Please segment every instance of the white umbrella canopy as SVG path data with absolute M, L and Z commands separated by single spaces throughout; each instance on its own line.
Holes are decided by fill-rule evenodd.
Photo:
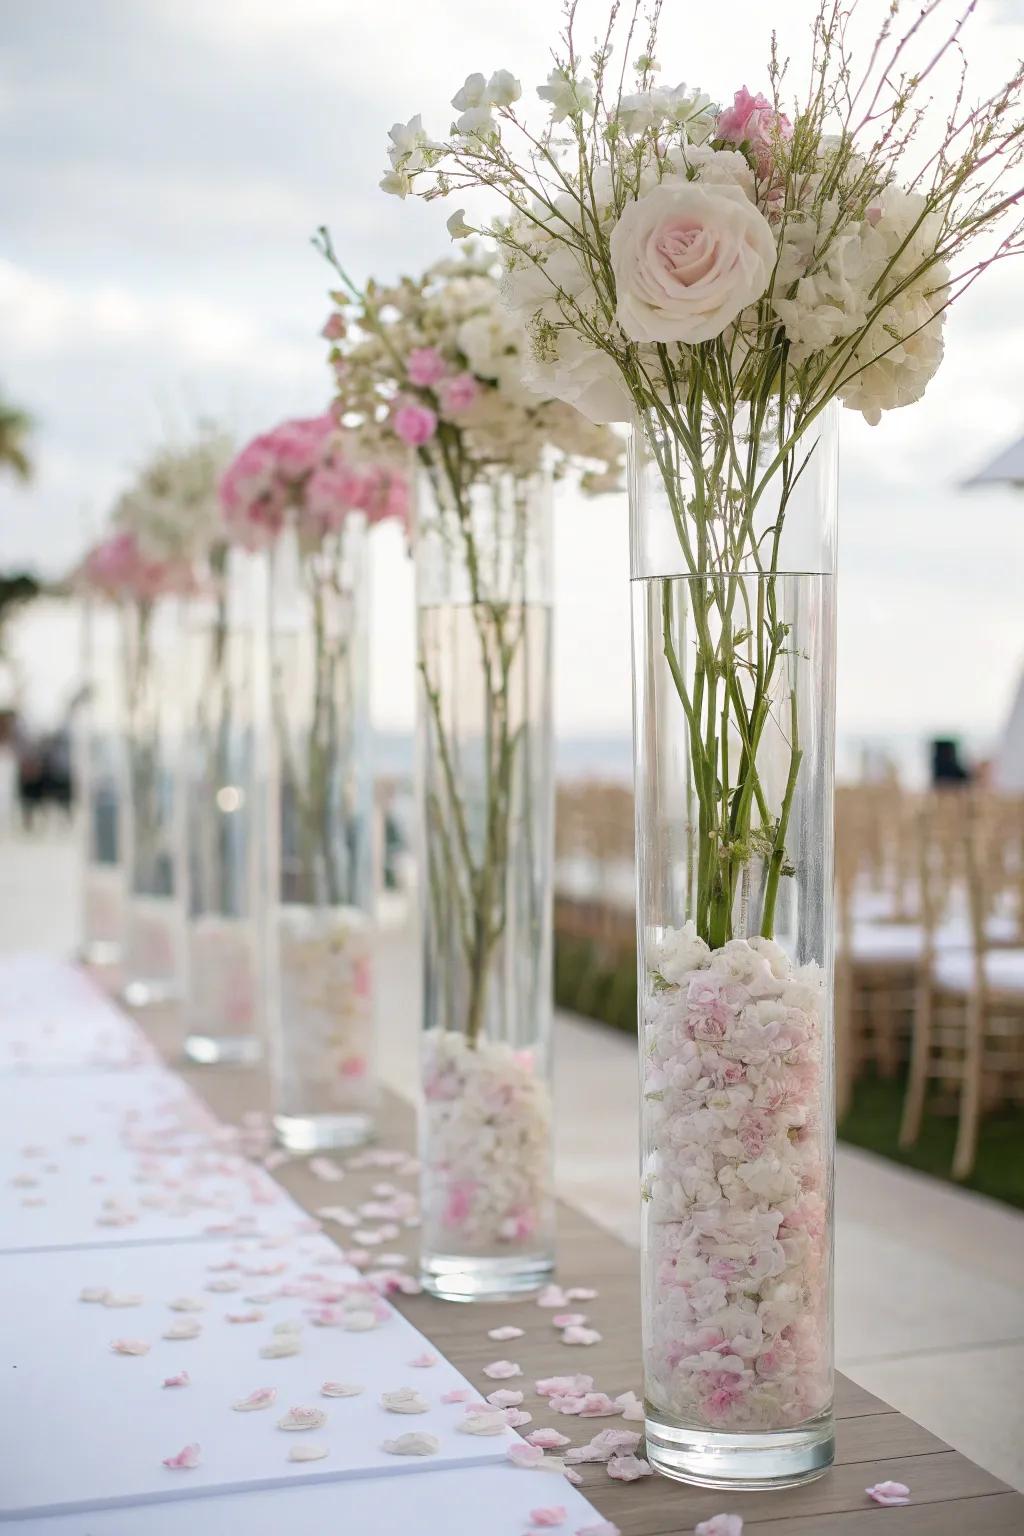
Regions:
M 1003 484 L 1024 487 L 1024 437 L 1022 437 L 1000 453 L 990 463 L 964 482 L 964 488 L 971 488 L 984 485 Z

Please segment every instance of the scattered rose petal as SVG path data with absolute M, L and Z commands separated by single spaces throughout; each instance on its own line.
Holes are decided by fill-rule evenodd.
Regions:
M 522 1391 L 506 1388 L 497 1390 L 487 1395 L 487 1402 L 493 1406 L 499 1408 L 519 1407 L 525 1398 Z
M 576 1302 L 591 1301 L 597 1299 L 599 1293 L 596 1289 L 581 1287 L 571 1287 L 565 1293 L 566 1297 L 569 1302 L 578 1301 Z
M 429 1411 L 429 1405 L 422 1395 L 412 1388 L 406 1387 L 382 1393 L 380 1399 L 380 1405 L 390 1412 L 412 1414 L 417 1414 Z
M 555 1314 L 551 1320 L 553 1327 L 564 1328 L 581 1326 L 587 1323 L 587 1315 L 583 1313 L 565 1312 Z
M 286 1431 L 303 1431 L 322 1428 L 327 1419 L 326 1413 L 321 1409 L 314 1407 L 292 1407 L 287 1412 L 277 1423 L 278 1429 Z
M 380 1320 L 374 1312 L 367 1310 L 355 1310 L 345 1314 L 340 1325 L 346 1330 L 356 1332 L 370 1331 L 379 1325 Z
M 517 1407 L 511 1407 L 503 1410 L 506 1424 L 510 1427 L 518 1429 L 532 1422 L 532 1414 Z
M 165 1378 L 162 1383 L 163 1388 L 178 1388 L 190 1385 L 190 1377 L 188 1372 L 184 1370 L 176 1374 Z
M 866 1495 L 876 1503 L 884 1507 L 892 1507 L 906 1505 L 910 1503 L 910 1492 L 908 1486 L 896 1481 L 886 1480 L 866 1489 Z
M 201 1323 L 192 1318 L 182 1318 L 172 1323 L 161 1335 L 164 1340 L 175 1341 L 193 1340 L 201 1335 L 202 1329 Z
M 136 1294 L 119 1294 L 108 1291 L 101 1301 L 104 1306 L 110 1308 L 129 1308 L 141 1305 L 143 1301 L 143 1296 Z
M 535 1390 L 540 1396 L 550 1397 L 574 1394 L 581 1395 L 594 1389 L 594 1378 L 584 1373 L 571 1376 L 557 1376 L 535 1381 Z
M 548 1506 L 536 1508 L 529 1513 L 529 1521 L 534 1527 L 545 1528 L 557 1527 L 563 1524 L 567 1517 L 567 1509 L 563 1506 Z
M 489 1330 L 487 1335 L 492 1341 L 501 1342 L 510 1341 L 524 1336 L 524 1330 L 513 1325 L 507 1325 Z
M 395 1455 L 408 1455 L 423 1456 L 435 1454 L 440 1448 L 440 1441 L 433 1435 L 423 1432 L 405 1433 L 394 1440 L 385 1440 L 380 1448 L 387 1453 Z
M 652 1474 L 652 1469 L 647 1461 L 634 1455 L 621 1455 L 611 1457 L 607 1464 L 608 1475 L 613 1479 L 625 1482 L 631 1482 Z
M 272 1331 L 275 1336 L 280 1336 L 297 1335 L 301 1334 L 302 1328 L 301 1322 L 295 1319 L 280 1321 L 274 1325 Z
M 334 1381 L 325 1381 L 321 1386 L 321 1394 L 327 1397 L 345 1398 L 360 1395 L 365 1389 L 360 1385 L 350 1384 Z
M 225 1319 L 228 1323 L 235 1324 L 248 1324 L 257 1323 L 264 1320 L 265 1314 L 260 1309 L 242 1313 L 227 1313 Z
M 616 1405 L 619 1409 L 623 1418 L 628 1421 L 637 1422 L 642 1422 L 644 1418 L 644 1410 L 643 1405 L 637 1396 L 632 1390 L 620 1395 L 614 1399 Z
M 552 1283 L 548 1285 L 541 1291 L 536 1300 L 536 1305 L 543 1308 L 559 1308 L 568 1304 L 570 1297 L 557 1285 Z
M 588 1346 L 601 1342 L 603 1336 L 596 1330 L 581 1326 L 570 1326 L 565 1329 L 561 1337 L 561 1342 L 568 1345 L 577 1345 Z
M 471 1389 L 454 1389 L 441 1395 L 440 1402 L 446 1405 L 450 1404 L 465 1403 L 471 1398 L 472 1394 Z
M 544 1452 L 542 1448 L 531 1445 L 521 1440 L 516 1440 L 507 1447 L 506 1456 L 516 1467 L 524 1469 L 533 1469 L 541 1466 L 544 1460 Z
M 705 1521 L 699 1522 L 695 1528 L 694 1536 L 742 1536 L 743 1520 L 739 1515 L 725 1513 L 716 1515 Z
M 343 1169 L 324 1156 L 313 1156 L 309 1161 L 307 1166 L 314 1177 L 323 1182 L 341 1182 L 345 1176 Z
M 506 1360 L 499 1360 L 483 1367 L 483 1374 L 492 1379 L 507 1379 L 523 1375 L 521 1367 L 517 1364 Z
M 641 1438 L 638 1433 L 622 1429 L 612 1428 L 600 1432 L 586 1445 L 575 1447 L 566 1452 L 566 1462 L 571 1465 L 598 1462 L 606 1462 L 612 1457 L 623 1457 L 635 1455 Z
M 207 1292 L 218 1294 L 228 1294 L 236 1292 L 240 1289 L 240 1285 L 237 1281 L 229 1279 L 220 1279 L 207 1282 L 204 1288 Z
M 302 1344 L 301 1338 L 296 1335 L 282 1335 L 261 1348 L 259 1352 L 261 1359 L 276 1359 L 285 1358 L 297 1355 L 301 1352 Z
M 104 1287 L 84 1287 L 80 1293 L 79 1300 L 85 1303 L 104 1303 L 109 1293 L 108 1289 Z
M 167 1468 L 173 1470 L 181 1470 L 194 1469 L 200 1462 L 200 1447 L 196 1442 L 186 1446 L 176 1454 L 163 1460 L 163 1465 Z
M 620 1411 L 617 1404 L 605 1393 L 593 1392 L 585 1395 L 580 1411 L 580 1416 L 584 1418 L 617 1416 Z
M 183 1313 L 197 1313 L 205 1310 L 205 1303 L 197 1298 L 184 1296 L 172 1300 L 168 1305 L 171 1310 Z
M 544 1427 L 533 1431 L 526 1439 L 530 1445 L 544 1449 L 559 1449 L 570 1444 L 570 1439 L 553 1428 Z
M 323 1459 L 328 1455 L 328 1447 L 321 1442 L 305 1441 L 296 1444 L 289 1449 L 288 1458 L 289 1462 L 308 1462 Z
M 486 1411 L 470 1411 L 456 1427 L 460 1433 L 483 1436 L 494 1436 L 503 1434 L 507 1426 L 504 1410 L 491 1409 Z
M 438 1362 L 438 1357 L 428 1351 L 425 1351 L 408 1362 L 409 1366 L 416 1368 L 429 1368 L 435 1366 Z
M 245 1397 L 235 1401 L 232 1406 L 235 1411 L 246 1412 L 264 1409 L 270 1406 L 276 1401 L 277 1391 L 275 1387 L 262 1387 L 251 1392 Z
M 150 1346 L 148 1342 L 130 1339 L 118 1339 L 111 1342 L 111 1350 L 119 1355 L 130 1356 L 141 1356 L 148 1353 Z

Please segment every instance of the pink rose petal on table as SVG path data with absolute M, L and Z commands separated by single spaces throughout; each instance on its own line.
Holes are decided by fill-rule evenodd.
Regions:
M 467 1403 L 473 1395 L 470 1389 L 454 1389 L 441 1395 L 440 1402 L 446 1405 L 450 1404 Z
M 726 1513 L 716 1515 L 705 1521 L 699 1522 L 695 1528 L 694 1536 L 742 1536 L 743 1520 L 739 1515 Z
M 908 1486 L 896 1481 L 886 1480 L 866 1489 L 866 1495 L 876 1503 L 884 1507 L 893 1507 L 907 1505 L 910 1501 L 910 1492 Z
M 315 1157 L 310 1158 L 308 1165 L 309 1170 L 317 1180 L 327 1182 L 340 1182 L 345 1176 L 343 1169 L 325 1157 Z
M 518 1390 L 510 1389 L 499 1389 L 487 1395 L 487 1402 L 493 1406 L 500 1408 L 517 1407 L 521 1405 L 524 1399 L 524 1393 Z
M 181 1470 L 194 1469 L 200 1462 L 200 1446 L 196 1443 L 186 1445 L 183 1449 L 173 1456 L 163 1459 L 163 1465 L 167 1468 L 173 1470 Z
M 513 1406 L 504 1410 L 505 1423 L 511 1428 L 518 1429 L 532 1422 L 532 1415 L 526 1411 Z
M 572 1326 L 565 1328 L 560 1341 L 567 1345 L 575 1345 L 588 1346 L 601 1342 L 603 1336 L 596 1330 L 581 1326 Z
M 568 1304 L 569 1298 L 560 1286 L 552 1283 L 544 1287 L 536 1299 L 536 1305 L 543 1308 L 560 1308 Z
M 552 1325 L 558 1328 L 565 1328 L 584 1325 L 587 1321 L 587 1315 L 582 1313 L 564 1312 L 555 1314 L 551 1319 Z
M 614 1399 L 616 1405 L 619 1409 L 623 1418 L 628 1421 L 641 1422 L 644 1418 L 644 1410 L 643 1405 L 637 1396 L 632 1390 L 620 1395 Z
M 142 1356 L 149 1352 L 150 1346 L 148 1342 L 140 1340 L 122 1338 L 113 1340 L 110 1345 L 112 1352 L 125 1356 Z
M 584 1418 L 617 1416 L 620 1411 L 617 1404 L 606 1394 L 601 1392 L 592 1392 L 584 1395 L 583 1403 L 579 1411 L 579 1415 Z
M 275 1402 L 277 1395 L 277 1390 L 271 1386 L 256 1389 L 243 1398 L 236 1400 L 232 1405 L 233 1409 L 240 1412 L 255 1411 L 267 1408 Z
M 652 1474 L 652 1469 L 647 1461 L 634 1455 L 618 1455 L 610 1458 L 607 1464 L 608 1475 L 613 1479 L 625 1482 L 631 1482 Z
M 563 1466 L 563 1475 L 572 1485 L 577 1486 L 581 1485 L 583 1481 L 582 1475 L 573 1467 Z
M 246 1324 L 257 1323 L 264 1320 L 265 1315 L 260 1309 L 242 1313 L 227 1313 L 224 1318 L 228 1323 L 235 1324 Z
M 438 1362 L 438 1357 L 428 1351 L 425 1351 L 408 1362 L 409 1366 L 417 1368 L 429 1368 L 435 1366 Z
M 591 1301 L 597 1299 L 599 1293 L 595 1289 L 583 1287 L 571 1287 L 565 1293 L 568 1302 L 579 1301 Z
M 190 1377 L 188 1371 L 182 1371 L 174 1375 L 165 1378 L 162 1383 L 162 1388 L 178 1388 L 190 1385 Z
M 507 1379 L 522 1376 L 522 1369 L 518 1364 L 505 1360 L 500 1360 L 491 1363 L 483 1368 L 483 1374 L 492 1379 Z
M 580 1395 L 592 1390 L 594 1386 L 594 1377 L 584 1374 L 577 1374 L 570 1376 L 558 1376 L 537 1380 L 535 1384 L 535 1391 L 542 1396 L 549 1397 L 571 1394 Z
M 529 1515 L 529 1521 L 534 1527 L 545 1528 L 551 1528 L 563 1525 L 567 1517 L 567 1509 L 563 1506 L 546 1506 L 533 1509 Z
M 612 1456 L 630 1456 L 636 1453 L 641 1437 L 638 1433 L 626 1430 L 611 1428 L 600 1432 L 586 1445 L 575 1447 L 566 1452 L 566 1462 L 571 1465 L 598 1462 L 607 1462 Z
M 549 1399 L 549 1406 L 551 1411 L 565 1415 L 579 1415 L 585 1401 L 585 1394 L 554 1394 Z
M 530 1445 L 544 1449 L 559 1449 L 570 1444 L 570 1439 L 553 1428 L 546 1427 L 535 1430 L 525 1438 Z
M 498 1342 L 510 1341 L 524 1336 L 524 1330 L 512 1325 L 508 1325 L 488 1330 L 488 1336 L 492 1340 Z
M 533 1469 L 539 1467 L 543 1463 L 544 1457 L 543 1449 L 529 1444 L 521 1440 L 516 1440 L 507 1447 L 506 1453 L 507 1459 L 517 1467 L 523 1469 Z

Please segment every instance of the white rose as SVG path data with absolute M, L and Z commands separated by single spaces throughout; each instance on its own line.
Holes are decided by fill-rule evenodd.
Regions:
M 634 341 L 695 343 L 718 337 L 739 313 L 766 291 L 776 259 L 775 240 L 768 222 L 740 188 L 730 185 L 707 187 L 679 178 L 669 178 L 625 207 L 610 237 L 610 248 L 617 293 L 616 319 L 625 334 Z

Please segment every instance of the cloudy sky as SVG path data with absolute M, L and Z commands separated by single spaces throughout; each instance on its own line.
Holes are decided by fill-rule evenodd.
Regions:
M 519 0 L 512 6 L 441 0 L 31 0 L 0 19 L 0 181 L 4 188 L 4 238 L 0 254 L 0 382 L 38 417 L 38 478 L 29 492 L 0 488 L 0 566 L 25 563 L 56 573 L 72 562 L 141 458 L 162 440 L 184 437 L 198 416 L 216 416 L 240 434 L 325 404 L 327 381 L 318 329 L 325 312 L 326 271 L 308 236 L 325 221 L 354 274 L 393 277 L 446 251 L 443 206 L 399 202 L 377 192 L 388 125 L 422 110 L 427 127 L 449 121 L 448 99 L 470 70 L 510 67 L 530 86 L 543 78 L 560 11 L 558 0 Z M 948 325 L 947 360 L 922 407 L 893 414 L 876 430 L 844 414 L 841 481 L 840 728 L 849 736 L 938 731 L 996 733 L 1024 660 L 1024 499 L 999 491 L 964 495 L 957 484 L 1024 428 L 1024 267 L 994 273 L 965 300 Z M 561 733 L 628 731 L 629 689 L 626 505 L 620 497 L 583 505 L 566 498 L 558 508 L 557 722 Z M 705 8 L 668 0 L 661 53 L 666 78 L 696 81 L 717 98 L 765 84 L 766 8 L 757 0 Z M 411 580 L 396 538 L 385 532 L 375 554 L 375 712 L 382 727 L 402 728 L 411 720 Z M 1024 49 L 1022 0 L 982 0 L 966 48 L 980 88 Z M 770 9 L 796 78 L 807 39 L 812 0 L 780 0 Z

